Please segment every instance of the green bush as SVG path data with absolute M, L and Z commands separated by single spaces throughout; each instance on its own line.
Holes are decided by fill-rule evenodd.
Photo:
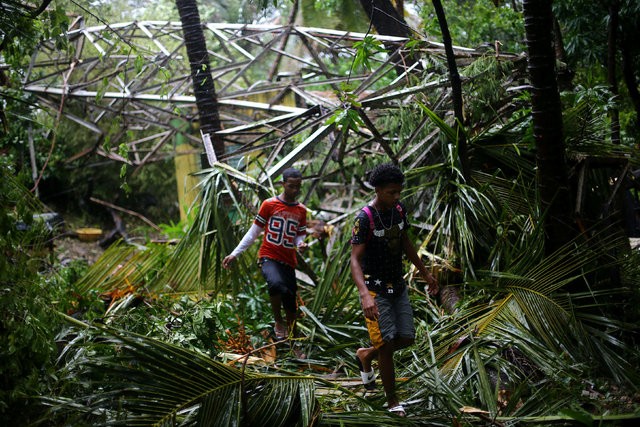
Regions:
M 50 242 L 51 234 L 45 223 L 33 216 L 43 212 L 43 208 L 20 183 L 20 179 L 13 176 L 9 168 L 0 163 L 0 379 L 0 425 L 25 425 L 35 419 L 43 410 L 38 401 L 39 396 L 49 394 L 55 379 L 54 363 L 57 355 L 56 336 L 62 328 L 62 321 L 56 310 L 60 309 L 67 310 L 71 305 L 71 294 L 67 290 L 65 276 L 56 274 L 51 263 L 52 256 Z M 75 265 L 69 271 L 79 268 Z

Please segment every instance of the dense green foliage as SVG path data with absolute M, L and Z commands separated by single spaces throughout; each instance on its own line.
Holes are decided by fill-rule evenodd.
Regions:
M 544 253 L 543 219 L 535 186 L 536 165 L 528 94 L 508 94 L 502 87 L 518 63 L 500 63 L 491 54 L 460 70 L 465 79 L 466 133 L 471 150 L 471 176 L 465 178 L 460 167 L 458 134 L 426 94 L 418 102 L 378 115 L 397 147 L 431 133 L 440 135 L 429 165 L 407 171 L 405 202 L 412 210 L 411 223 L 429 224 L 410 233 L 439 276 L 444 290 L 438 299 L 429 299 L 411 270 L 408 275 L 418 331 L 415 346 L 398 354 L 399 392 L 411 415 L 406 421 L 387 414 L 381 393 L 363 396 L 360 389 L 333 383 L 323 375 L 358 377 L 352 353 L 366 341 L 366 331 L 348 269 L 350 220 L 337 221 L 331 235 L 315 239 L 300 268 L 310 276 L 301 281 L 301 329 L 305 337 L 294 343 L 273 344 L 263 281 L 254 263 L 256 246 L 243 255 L 234 271 L 221 270 L 220 263 L 253 219 L 252 206 L 275 189 L 257 184 L 253 177 L 221 164 L 201 173 L 201 200 L 186 224 L 174 224 L 172 167 L 162 164 L 134 172 L 115 164 L 97 164 L 92 157 L 66 163 L 91 136 L 38 110 L 16 85 L 30 45 L 63 24 L 58 8 L 48 19 L 25 21 L 25 32 L 15 34 L 13 47 L 1 53 L 14 61 L 3 93 L 4 131 L 0 146 L 7 159 L 0 164 L 0 366 L 3 385 L 0 397 L 0 421 L 15 424 L 79 425 L 147 423 L 157 425 L 395 425 L 485 425 L 491 420 L 510 425 L 523 421 L 542 426 L 552 420 L 569 425 L 636 422 L 640 412 L 637 392 L 640 345 L 635 334 L 640 316 L 640 252 L 630 250 L 610 187 L 619 170 L 614 166 L 588 170 L 582 195 L 581 234 L 548 257 Z M 569 14 L 568 2 L 556 2 L 558 17 L 565 26 L 568 64 L 576 69 L 576 85 L 561 95 L 568 156 L 630 160 L 635 169 L 632 107 L 611 97 L 600 63 L 605 50 L 599 31 L 607 13 L 584 1 L 582 14 Z M 48 245 L 55 235 L 37 215 L 48 210 L 29 192 L 29 127 L 36 139 L 38 165 L 47 162 L 41 188 L 72 188 L 60 206 L 87 209 L 89 196 L 119 201 L 165 223 L 164 231 L 179 242 L 114 243 L 88 270 L 84 264 L 60 265 Z M 499 40 L 504 50 L 523 50 L 520 2 L 444 1 L 455 45 L 478 45 Z M 161 2 L 151 11 L 141 2 L 97 2 L 93 19 L 120 19 L 129 6 L 136 9 L 127 17 L 175 17 L 171 2 Z M 250 22 L 258 2 L 201 2 L 202 17 Z M 345 87 L 340 105 L 328 121 L 342 126 L 342 139 L 363 127 L 358 99 Z M 380 47 L 365 39 L 353 62 L 336 61 L 336 71 L 364 66 Z M 624 145 L 611 147 L 609 110 L 623 105 Z M 425 20 L 422 31 L 437 40 L 439 31 L 428 2 L 415 2 Z M 345 164 L 359 176 L 380 157 L 347 158 Z M 622 2 L 624 29 L 639 16 L 633 2 Z M 232 363 L 228 353 L 263 357 L 260 365 Z M 145 210 L 140 203 L 144 192 L 155 196 L 157 205 Z M 297 360 L 291 346 L 304 349 L 308 360 Z M 339 170 L 332 177 L 348 183 L 352 177 Z M 307 202 L 311 209 L 320 204 L 320 191 Z M 363 192 L 346 203 L 359 203 L 368 196 Z M 433 69 L 445 69 L 429 57 Z M 581 29 L 589 24 L 589 38 Z M 336 0 L 323 5 L 344 5 Z M 416 123 L 424 127 L 415 135 Z
M 473 47 L 484 47 L 490 50 L 495 49 L 495 43 L 499 42 L 501 50 L 514 53 L 520 53 L 525 50 L 524 39 L 524 31 L 521 10 L 514 10 L 513 6 L 521 2 L 504 2 L 500 7 L 496 7 L 495 2 L 487 0 L 469 2 L 465 1 L 448 1 L 443 1 L 454 44 L 458 46 Z M 431 39 L 441 41 L 440 27 L 432 7 L 425 1 L 419 8 L 419 12 L 424 20 L 424 31 Z
M 598 91 L 608 99 L 601 99 L 598 104 L 608 113 L 614 108 L 619 109 L 622 141 L 625 145 L 633 146 L 638 136 L 640 124 L 638 105 L 639 100 L 631 97 L 628 84 L 636 84 L 635 92 L 640 78 L 640 63 L 637 42 L 639 28 L 640 6 L 637 1 L 603 2 L 585 0 L 577 1 L 553 1 L 555 15 L 561 34 L 556 34 L 557 48 L 564 55 L 557 58 L 559 68 L 570 80 L 561 79 L 562 90 L 579 93 Z M 445 0 L 443 2 L 454 44 L 460 46 L 481 47 L 492 53 L 495 49 L 519 54 L 525 52 L 524 34 L 521 1 L 470 1 Z M 619 96 L 613 96 L 607 80 L 608 28 L 612 4 L 617 4 L 619 15 L 615 58 Z M 440 30 L 434 12 L 427 2 L 416 2 L 420 16 L 424 19 L 425 33 L 432 39 L 441 41 Z M 625 65 L 629 70 L 631 82 L 624 75 Z
M 68 290 L 71 283 L 75 282 L 83 271 L 82 265 L 71 265 L 63 271 L 57 271 L 53 264 L 54 258 L 52 238 L 60 231 L 47 225 L 45 207 L 35 199 L 21 183 L 23 177 L 14 177 L 9 165 L 3 161 L 0 168 L 0 374 L 2 385 L 0 396 L 0 420 L 7 425 L 12 423 L 24 425 L 35 420 L 43 411 L 36 399 L 51 392 L 56 379 L 54 362 L 57 354 L 56 337 L 63 328 L 63 323 L 57 312 L 79 309 L 77 302 Z

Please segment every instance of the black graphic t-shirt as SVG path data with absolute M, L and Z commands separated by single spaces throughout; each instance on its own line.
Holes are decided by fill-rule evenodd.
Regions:
M 394 294 L 404 286 L 402 262 L 403 251 L 402 242 L 402 234 L 408 227 L 404 206 L 401 204 L 386 211 L 378 212 L 372 206 L 368 206 L 373 218 L 374 230 L 370 229 L 370 220 L 366 212 L 362 210 L 357 214 L 352 232 L 351 245 L 366 244 L 366 249 L 361 261 L 367 287 L 374 292 L 382 292 L 386 294 Z

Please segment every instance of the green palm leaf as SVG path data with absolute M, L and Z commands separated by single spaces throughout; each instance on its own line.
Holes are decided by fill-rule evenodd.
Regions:
M 72 399 L 74 404 L 63 405 L 66 410 L 73 412 L 82 407 L 85 415 L 90 416 L 95 424 L 114 425 L 184 425 L 195 419 L 197 425 L 235 426 L 248 425 L 310 425 L 318 409 L 314 392 L 314 381 L 311 377 L 290 375 L 266 375 L 235 368 L 183 348 L 135 334 L 122 332 L 103 326 L 89 327 L 70 318 L 73 323 L 86 329 L 64 352 L 68 373 L 85 386 L 88 392 Z M 100 421 L 89 414 L 103 413 Z
M 239 239 L 239 233 L 252 216 L 246 214 L 246 202 L 258 206 L 258 193 L 262 194 L 267 190 L 250 177 L 226 165 L 220 164 L 206 172 L 200 184 L 201 190 L 197 203 L 192 208 L 195 212 L 195 219 L 185 235 L 175 247 L 161 244 L 131 245 L 121 242 L 111 246 L 80 280 L 76 285 L 79 291 L 97 290 L 103 292 L 132 292 L 161 294 L 218 292 L 222 288 L 230 288 L 236 292 L 247 283 L 253 281 L 255 270 L 247 261 L 251 256 L 251 251 L 237 262 L 238 266 L 231 275 L 220 268 L 220 261 L 235 245 Z M 231 183 L 231 177 L 245 185 L 239 188 Z
M 514 269 L 506 274 L 490 273 L 496 282 L 494 289 L 497 293 L 492 303 L 465 310 L 450 328 L 457 328 L 456 332 L 449 335 L 439 346 L 439 354 L 443 356 L 449 346 L 466 335 L 503 337 L 505 331 L 514 327 L 526 334 L 532 334 L 557 354 L 567 353 L 568 357 L 576 362 L 599 359 L 599 366 L 605 367 L 622 378 L 628 375 L 628 365 L 616 355 L 622 346 L 608 334 L 594 334 L 589 332 L 597 323 L 602 330 L 605 325 L 610 331 L 613 323 L 605 317 L 591 316 L 587 318 L 583 315 L 591 311 L 588 306 L 580 306 L 577 299 L 562 290 L 568 285 L 578 280 L 585 280 L 593 269 L 602 268 L 602 252 L 589 249 L 595 242 L 607 252 L 606 248 L 612 250 L 622 244 L 618 235 L 605 233 L 605 235 L 595 235 L 589 243 L 569 244 L 549 257 L 541 259 L 537 264 L 521 263 L 513 265 Z M 461 352 L 446 362 L 448 369 L 458 369 L 463 356 Z M 598 294 L 590 293 L 589 305 L 597 304 Z M 618 329 L 624 327 L 617 324 Z

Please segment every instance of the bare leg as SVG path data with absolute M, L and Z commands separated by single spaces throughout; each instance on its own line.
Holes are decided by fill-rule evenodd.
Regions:
M 408 338 L 400 337 L 402 338 L 398 338 L 393 341 L 393 350 L 394 352 L 410 346 L 416 341 L 412 338 Z
M 395 372 L 393 356 L 396 351 L 409 346 L 415 341 L 411 338 L 399 338 L 389 343 L 385 344 L 378 350 L 378 365 L 389 409 L 399 405 L 399 401 L 396 395 L 395 388 Z
M 370 372 L 371 370 L 372 361 L 377 358 L 379 354 L 378 350 L 373 347 L 368 347 L 366 348 L 360 348 L 356 351 L 356 355 L 360 360 L 362 364 L 363 368 L 365 372 Z M 392 344 L 393 350 L 394 352 L 409 346 L 413 344 L 414 340 L 410 338 L 400 338 L 393 341 Z
M 361 361 L 364 372 L 370 372 L 372 369 L 372 362 L 378 355 L 378 350 L 373 347 L 366 348 L 360 348 L 356 351 L 356 355 Z
M 284 338 L 278 335 L 287 335 L 287 331 L 288 315 L 287 316 L 287 322 L 286 324 L 282 316 L 282 299 L 280 294 L 275 295 L 270 295 L 271 306 L 274 318 L 275 324 L 274 328 L 276 332 L 276 338 Z
M 398 400 L 395 393 L 395 376 L 393 356 L 394 350 L 394 346 L 392 343 L 388 343 L 379 348 L 378 353 L 378 364 L 383 386 L 387 400 L 388 408 L 391 408 L 398 405 Z

